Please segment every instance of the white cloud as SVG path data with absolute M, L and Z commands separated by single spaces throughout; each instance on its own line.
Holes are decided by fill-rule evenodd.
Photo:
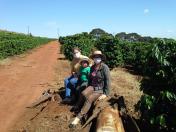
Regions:
M 144 14 L 148 14 L 149 13 L 149 9 L 144 9 Z
M 175 31 L 171 30 L 167 30 L 167 33 L 173 33 Z
M 48 21 L 50 22 L 46 22 L 45 25 L 46 26 L 50 28 L 57 28 L 58 26 L 57 22 L 55 21 Z

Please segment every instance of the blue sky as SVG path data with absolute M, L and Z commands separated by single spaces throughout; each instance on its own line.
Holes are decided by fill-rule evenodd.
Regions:
M 27 33 L 27 27 L 30 26 L 30 32 L 34 35 L 52 37 L 57 37 L 57 28 L 61 36 L 69 35 L 82 32 L 90 32 L 94 28 L 101 28 L 110 33 L 114 34 L 120 32 L 136 32 L 140 34 L 145 36 L 162 37 L 167 37 L 176 38 L 176 0 L 0 0 L 0 29 L 4 29 L 12 31 Z

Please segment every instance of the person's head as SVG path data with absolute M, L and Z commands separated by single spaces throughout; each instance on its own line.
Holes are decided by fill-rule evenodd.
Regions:
M 89 66 L 89 60 L 87 58 L 83 58 L 85 59 L 82 59 L 80 63 L 81 65 L 81 66 L 85 68 Z
M 73 48 L 72 53 L 73 51 L 73 57 L 76 58 L 80 58 L 81 52 L 79 48 L 78 47 L 74 47 L 76 48 Z
M 91 57 L 94 61 L 95 64 L 99 64 L 103 61 L 105 61 L 105 55 L 103 55 L 101 51 L 97 50 L 95 51 L 94 51 L 92 55 L 91 56 Z

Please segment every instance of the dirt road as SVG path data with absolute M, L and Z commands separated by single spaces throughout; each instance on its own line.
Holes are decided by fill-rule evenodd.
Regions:
M 58 52 L 59 46 L 57 41 L 54 41 L 49 43 L 31 51 L 23 55 L 16 57 L 12 57 L 12 59 L 7 59 L 1 62 L 0 67 L 0 130 L 1 132 L 5 132 L 9 130 L 11 125 L 16 121 L 16 118 L 23 114 L 24 111 L 26 106 L 30 104 L 37 98 L 41 95 L 41 92 L 45 89 L 47 89 L 49 85 L 52 85 L 55 79 L 55 69 L 58 56 Z

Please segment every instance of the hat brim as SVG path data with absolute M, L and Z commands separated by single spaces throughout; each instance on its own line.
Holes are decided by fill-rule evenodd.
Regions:
M 87 62 L 89 66 L 90 62 L 87 60 L 82 60 L 81 59 L 80 64 L 83 62 Z
M 91 59 L 95 58 L 93 57 L 99 55 L 102 59 L 104 62 L 106 60 L 106 56 L 103 54 L 94 54 L 90 56 Z

